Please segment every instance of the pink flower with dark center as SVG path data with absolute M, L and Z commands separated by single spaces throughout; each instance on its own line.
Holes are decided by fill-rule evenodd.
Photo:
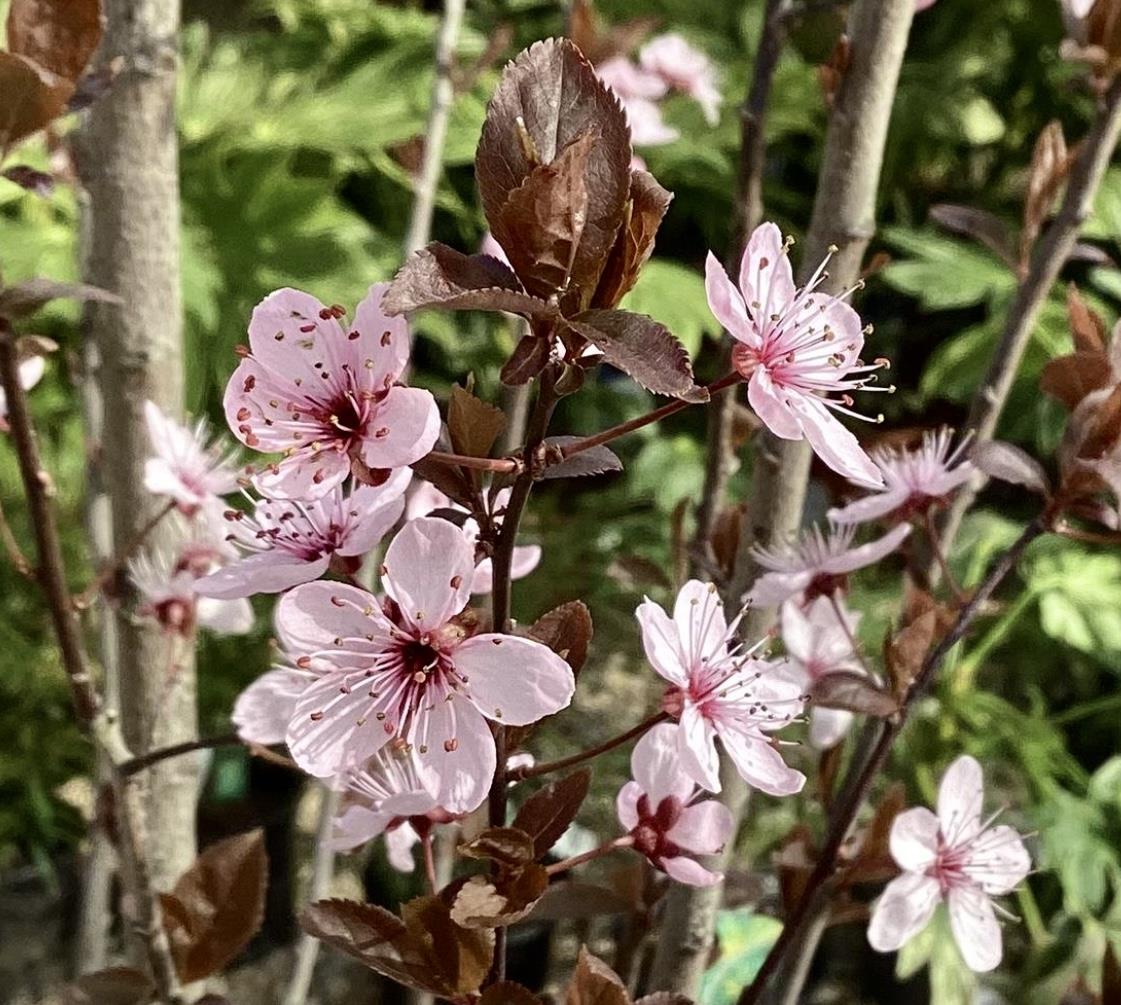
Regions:
M 948 769 L 939 788 L 937 815 L 922 807 L 908 810 L 896 816 L 890 836 L 890 852 L 904 873 L 890 883 L 875 906 L 868 930 L 869 943 L 879 952 L 898 950 L 928 924 L 939 902 L 947 902 L 952 932 L 967 967 L 979 973 L 993 970 L 1002 958 L 1002 938 L 992 898 L 1012 891 L 1029 874 L 1032 862 L 1019 834 L 1008 825 L 991 826 L 995 816 L 982 821 L 983 787 L 981 766 L 969 755 L 959 757 Z
M 634 781 L 627 782 L 617 796 L 617 816 L 634 841 L 634 847 L 657 868 L 679 882 L 697 886 L 709 886 L 722 880 L 723 874 L 709 871 L 691 856 L 718 854 L 732 835 L 734 827 L 730 811 L 717 800 L 699 798 L 702 794 L 692 779 L 684 773 L 678 759 L 677 729 L 670 724 L 653 726 L 637 743 L 630 759 Z
M 266 746 L 284 743 L 300 694 L 317 679 L 313 673 L 289 666 L 277 666 L 264 674 L 242 691 L 235 702 L 231 718 L 239 737 L 245 742 Z
M 768 571 L 757 579 L 748 592 L 748 603 L 755 606 L 768 607 L 777 606 L 792 597 L 798 597 L 802 603 L 808 603 L 819 596 L 828 596 L 846 587 L 848 575 L 858 569 L 877 563 L 895 551 L 911 532 L 911 524 L 900 524 L 876 540 L 859 546 L 852 546 L 856 526 L 831 526 L 826 534 L 817 525 L 795 546 L 773 549 L 755 549 L 753 553 L 757 562 Z
M 145 461 L 144 486 L 153 494 L 167 496 L 185 516 L 191 516 L 220 497 L 234 491 L 238 485 L 238 476 L 229 457 L 217 443 L 211 441 L 207 423 L 202 419 L 192 428 L 187 428 L 171 419 L 154 402 L 146 401 L 144 407 L 145 419 L 151 444 L 156 454 Z
M 806 777 L 786 764 L 767 734 L 783 727 L 802 712 L 804 697 L 797 685 L 782 676 L 771 663 L 752 657 L 762 643 L 748 648 L 735 637 L 741 615 L 728 625 L 715 586 L 694 580 L 684 585 L 677 597 L 672 618 L 659 605 L 646 598 L 636 611 L 647 659 L 656 672 L 670 683 L 662 705 L 678 722 L 675 728 L 678 754 L 683 770 L 693 781 L 711 791 L 720 791 L 719 764 L 715 741 L 718 737 L 745 782 L 776 797 L 801 791 Z
M 969 439 L 963 439 L 956 448 L 951 450 L 953 431 L 944 426 L 941 430 L 925 432 L 921 446 L 912 450 L 881 449 L 872 451 L 871 456 L 883 475 L 884 487 L 873 494 L 842 507 L 831 509 L 827 516 L 836 524 L 853 524 L 888 517 L 904 520 L 923 515 L 934 507 L 944 505 L 950 495 L 973 475 L 975 468 L 971 461 L 962 458 Z
M 142 599 L 137 613 L 156 620 L 168 634 L 176 634 L 186 637 L 192 635 L 196 627 L 205 628 L 222 635 L 244 635 L 253 627 L 253 612 L 247 600 L 222 600 L 198 596 L 196 589 L 198 579 L 213 569 L 222 559 L 220 550 L 205 542 L 194 540 L 186 543 L 174 553 L 164 550 L 153 551 L 129 562 L 130 576 Z
M 24 391 L 29 391 L 37 385 L 44 375 L 46 366 L 46 358 L 41 355 L 32 355 L 20 361 L 18 365 L 18 372 L 19 382 Z M 8 427 L 7 419 L 8 411 L 5 390 L 0 386 L 0 431 L 6 431 Z
M 704 53 L 691 45 L 679 34 L 668 33 L 657 36 L 644 45 L 639 54 L 639 63 L 642 69 L 661 78 L 668 87 L 686 94 L 698 103 L 710 125 L 716 125 L 719 120 L 719 109 L 722 99 L 718 86 L 715 66 Z
M 354 465 L 360 475 L 407 466 L 427 455 L 439 435 L 441 418 L 430 392 L 397 384 L 409 358 L 409 335 L 404 318 L 386 316 L 379 306 L 387 284 L 377 284 L 357 308 L 353 322 L 344 326 L 345 312 L 338 306 L 326 307 L 309 294 L 285 288 L 271 294 L 255 308 L 249 327 L 249 351 L 230 379 L 223 402 L 229 426 L 246 446 L 259 451 L 283 453 L 284 458 L 258 475 L 257 482 L 263 493 L 273 498 L 311 499 L 323 496 L 345 479 Z
M 455 512 L 468 513 L 467 509 L 456 503 L 429 482 L 420 482 L 409 498 L 406 514 L 409 519 L 425 516 L 438 509 L 448 509 Z M 511 578 L 516 581 L 528 575 L 539 565 L 542 553 L 539 545 L 515 546 L 512 553 Z M 490 593 L 493 588 L 493 562 L 488 556 L 478 561 L 472 581 L 471 593 L 477 595 Z M 501 527 L 511 490 L 507 488 L 496 492 L 490 502 L 490 517 L 496 527 Z M 462 530 L 473 545 L 478 544 L 479 526 L 475 518 L 469 517 L 462 523 Z
M 228 537 L 243 557 L 200 580 L 196 588 L 201 595 L 222 598 L 246 597 L 258 593 L 276 593 L 321 577 L 334 562 L 343 572 L 356 573 L 363 557 L 395 526 L 405 510 L 404 492 L 411 478 L 410 468 L 396 469 L 387 481 L 377 486 L 358 484 L 335 486 L 326 496 L 306 501 L 261 499 L 256 502 L 252 515 L 240 510 L 227 510 L 225 515 L 230 532 Z
M 487 719 L 513 725 L 525 725 L 568 706 L 575 688 L 571 667 L 547 647 L 530 639 L 495 633 L 472 635 L 471 619 L 458 618 L 468 603 L 474 567 L 474 546 L 459 529 L 445 520 L 422 518 L 405 525 L 388 548 L 380 579 L 389 599 L 383 606 L 366 591 L 341 584 L 322 582 L 301 585 L 281 598 L 277 618 L 284 627 L 288 654 L 299 668 L 316 672 L 318 679 L 301 696 L 286 739 L 293 757 L 307 772 L 325 778 L 360 763 L 391 741 L 414 747 L 423 765 L 441 780 L 437 800 L 447 811 L 460 812 L 477 806 L 493 775 L 496 751 Z
M 865 334 L 856 311 L 842 298 L 819 292 L 828 260 L 822 263 L 803 289 L 796 289 L 786 245 L 777 226 L 768 222 L 755 229 L 742 258 L 737 289 L 711 251 L 706 262 L 706 287 L 710 309 L 735 341 L 732 364 L 747 381 L 749 403 L 762 422 L 778 437 L 791 440 L 806 439 L 826 465 L 856 483 L 876 487 L 882 486 L 882 476 L 851 433 L 834 416 L 833 412 L 864 419 L 852 409 L 851 391 L 894 389 L 868 386 L 876 380 L 872 374 L 888 364 L 883 359 L 866 366 L 860 358 Z
M 384 833 L 390 862 L 398 871 L 411 872 L 414 868 L 412 848 L 419 839 L 417 828 L 423 830 L 435 823 L 447 822 L 454 818 L 440 808 L 434 794 L 440 783 L 425 767 L 415 752 L 402 745 L 387 744 L 364 764 L 344 773 L 337 781 L 344 791 L 340 807 L 333 824 L 333 831 L 329 844 L 335 850 L 348 851 L 366 844 Z
M 814 600 L 803 610 L 797 603 L 789 602 L 783 605 L 781 616 L 781 634 L 788 656 L 783 672 L 804 692 L 809 692 L 814 683 L 831 673 L 840 671 L 862 673 L 863 669 L 853 650 L 852 639 L 861 616 L 844 608 L 839 599 L 835 610 L 832 598 L 822 596 Z M 810 712 L 809 742 L 818 750 L 827 750 L 842 740 L 851 726 L 853 715 L 848 711 L 813 706 Z

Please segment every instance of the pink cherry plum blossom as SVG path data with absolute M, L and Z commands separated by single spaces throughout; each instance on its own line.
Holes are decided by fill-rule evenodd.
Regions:
M 735 637 L 740 615 L 728 624 L 715 586 L 694 580 L 686 583 L 677 596 L 672 617 L 658 604 L 646 598 L 637 610 L 646 656 L 654 670 L 670 684 L 663 705 L 677 720 L 675 729 L 678 754 L 685 774 L 709 791 L 721 791 L 715 741 L 718 737 L 742 778 L 757 789 L 777 797 L 801 791 L 806 777 L 786 764 L 767 734 L 785 726 L 803 710 L 804 698 L 799 687 L 777 671 L 774 665 L 753 656 L 759 645 L 748 648 Z
M 438 437 L 441 422 L 435 400 L 428 391 L 398 384 L 409 358 L 409 335 L 405 318 L 386 316 L 380 305 L 387 284 L 376 284 L 358 306 L 352 323 L 344 326 L 345 312 L 338 306 L 327 307 L 308 294 L 285 288 L 268 295 L 255 309 L 249 327 L 249 351 L 232 376 L 225 392 L 224 409 L 231 430 L 251 449 L 285 455 L 258 475 L 258 486 L 271 498 L 309 499 L 323 496 L 345 479 L 353 467 L 378 472 L 409 465 L 429 453 Z
M 667 33 L 655 37 L 645 44 L 639 53 L 639 64 L 642 69 L 662 79 L 668 87 L 686 94 L 699 104 L 709 124 L 716 125 L 719 120 L 719 109 L 722 99 L 717 83 L 716 68 L 707 55 L 693 46 L 677 33 Z
M 865 336 L 858 313 L 842 298 L 819 292 L 828 259 L 822 263 L 803 289 L 796 289 L 786 245 L 777 226 L 767 222 L 755 230 L 743 255 L 737 288 L 711 251 L 706 262 L 706 287 L 710 309 L 734 340 L 733 364 L 747 382 L 749 403 L 762 422 L 778 437 L 790 440 L 806 439 L 826 465 L 856 483 L 873 487 L 882 486 L 882 477 L 853 434 L 836 419 L 833 412 L 853 416 L 851 391 L 872 389 L 873 373 L 887 363 L 881 360 L 867 366 L 860 358 Z
M 406 514 L 409 519 L 427 515 L 438 509 L 449 509 L 456 512 L 468 513 L 467 509 L 456 503 L 429 482 L 419 482 L 409 497 Z M 541 548 L 537 545 L 518 545 L 513 548 L 511 567 L 511 578 L 516 581 L 528 575 L 540 564 Z M 478 595 L 491 593 L 493 586 L 493 562 L 488 556 L 478 561 L 472 581 L 471 593 Z M 496 492 L 490 502 L 491 519 L 497 528 L 501 526 L 511 490 L 507 488 Z M 462 531 L 474 545 L 478 541 L 479 527 L 475 518 L 469 517 L 462 524 Z
M 789 601 L 783 605 L 781 616 L 781 636 L 789 658 L 783 671 L 803 692 L 809 692 L 814 683 L 829 674 L 840 671 L 861 673 L 863 669 L 853 650 L 852 638 L 862 615 L 846 609 L 838 599 L 835 609 L 833 598 L 820 596 L 803 609 L 799 604 Z M 853 715 L 848 711 L 814 706 L 810 712 L 809 742 L 818 750 L 828 750 L 842 740 L 851 726 Z
M 600 78 L 618 97 L 626 115 L 631 132 L 632 143 L 636 146 L 654 146 L 672 143 L 680 137 L 679 132 L 665 123 L 657 102 L 667 94 L 668 84 L 659 74 L 645 70 L 625 57 L 617 56 L 604 61 L 595 68 Z
M 839 524 L 859 523 L 889 517 L 905 519 L 924 514 L 932 508 L 944 504 L 948 497 L 974 474 L 974 464 L 962 456 L 969 439 L 963 439 L 955 449 L 951 449 L 953 431 L 944 427 L 937 431 L 926 431 L 921 447 L 911 450 L 882 449 L 872 451 L 870 455 L 882 473 L 884 483 L 883 488 L 862 499 L 829 511 L 829 520 Z
M 184 515 L 191 516 L 218 498 L 237 490 L 238 476 L 230 458 L 217 443 L 211 441 L 207 424 L 201 419 L 190 429 L 167 416 L 154 402 L 146 401 L 144 407 L 145 421 L 154 455 L 145 460 L 144 487 L 154 494 L 168 497 Z
M 981 766 L 969 755 L 959 757 L 944 774 L 940 787 L 936 814 L 923 807 L 906 810 L 895 819 L 890 836 L 891 854 L 904 873 L 891 882 L 875 905 L 868 931 L 869 942 L 876 951 L 889 952 L 899 949 L 927 925 L 939 903 L 947 903 L 951 929 L 966 965 L 977 973 L 993 970 L 1002 958 L 1002 936 L 992 898 L 1012 891 L 1029 873 L 1032 862 L 1019 834 L 1007 825 L 991 826 L 994 818 L 982 820 L 983 786 Z
M 693 856 L 718 854 L 732 835 L 734 827 L 730 811 L 717 800 L 699 798 L 702 794 L 691 777 L 682 769 L 679 759 L 677 729 L 668 723 L 652 727 L 636 744 L 631 760 L 633 779 L 624 785 L 617 796 L 617 816 L 634 841 L 634 846 L 657 868 L 679 882 L 696 886 L 710 886 L 722 880 L 722 874 L 705 869 Z
M 849 573 L 878 562 L 895 551 L 912 531 L 911 524 L 899 524 L 878 539 L 859 546 L 852 545 L 856 528 L 852 525 L 840 526 L 832 525 L 825 534 L 816 525 L 797 545 L 768 549 L 755 549 L 754 555 L 759 565 L 768 570 L 754 582 L 748 593 L 748 603 L 763 607 L 777 606 L 793 596 L 806 603 L 818 596 L 831 594 L 845 587 Z
M 334 561 L 344 566 L 344 571 L 355 572 L 364 557 L 397 523 L 405 509 L 404 492 L 412 476 L 409 468 L 396 469 L 385 483 L 375 486 L 357 484 L 336 486 L 325 496 L 307 501 L 259 499 L 251 515 L 241 510 L 227 510 L 225 515 L 230 532 L 228 537 L 242 556 L 200 580 L 195 588 L 201 595 L 220 598 L 246 597 L 258 593 L 276 593 L 321 577 Z
M 283 626 L 286 650 L 298 668 L 314 671 L 318 679 L 301 694 L 286 738 L 293 757 L 309 773 L 326 778 L 362 762 L 388 742 L 402 742 L 415 748 L 423 765 L 440 779 L 438 801 L 452 813 L 476 807 L 489 786 L 495 764 L 495 747 L 487 719 L 514 725 L 528 724 L 569 705 L 575 682 L 568 664 L 540 642 L 498 633 L 471 634 L 471 619 L 458 619 L 469 598 L 474 566 L 474 548 L 465 534 L 448 521 L 423 517 L 406 524 L 388 547 L 381 578 L 388 599 L 383 605 L 365 591 L 343 584 L 319 582 L 300 585 L 281 599 L 276 620 Z
M 277 666 L 264 674 L 242 691 L 235 702 L 231 719 L 240 738 L 245 742 L 265 746 L 284 743 L 300 694 L 318 678 L 312 672 L 288 666 Z

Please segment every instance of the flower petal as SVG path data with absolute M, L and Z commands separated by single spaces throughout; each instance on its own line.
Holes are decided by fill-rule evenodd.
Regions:
M 402 821 L 398 826 L 388 831 L 385 837 L 387 860 L 392 867 L 399 872 L 410 873 L 415 870 L 415 860 L 413 854 L 413 849 L 420 839 L 418 834 L 408 821 Z
M 706 799 L 685 808 L 675 825 L 667 832 L 666 837 L 681 848 L 696 854 L 715 854 L 721 851 L 732 835 L 734 827 L 733 819 L 727 807 L 715 799 Z
M 903 869 L 915 872 L 924 872 L 936 859 L 939 843 L 939 821 L 935 814 L 925 807 L 916 807 L 899 813 L 894 819 L 890 833 L 889 846 L 893 859 Z
M 830 750 L 843 740 L 851 727 L 853 720 L 853 714 L 846 710 L 815 707 L 810 714 L 809 743 L 815 749 L 821 751 Z
M 970 840 L 979 834 L 981 827 L 981 815 L 983 804 L 983 774 L 979 762 L 970 755 L 962 755 L 951 764 L 943 776 L 939 787 L 937 811 L 944 840 L 951 846 L 958 846 Z
M 366 844 L 384 832 L 392 817 L 388 814 L 373 810 L 364 806 L 353 805 L 347 807 L 334 818 L 332 826 L 332 833 L 327 845 L 331 850 L 345 852 Z
M 304 450 L 290 454 L 275 464 L 269 464 L 254 477 L 253 482 L 262 494 L 272 499 L 309 500 L 323 498 L 344 482 L 350 472 L 351 464 L 347 456 L 333 448 L 316 452 Z
M 644 793 L 640 784 L 634 781 L 629 781 L 621 787 L 616 799 L 616 808 L 617 816 L 623 829 L 628 832 L 634 829 L 639 821 L 637 805 Z
M 200 596 L 224 599 L 248 597 L 260 593 L 279 593 L 298 585 L 316 580 L 326 572 L 330 561 L 329 554 L 310 561 L 276 549 L 265 552 L 249 555 L 195 581 L 195 590 Z
M 707 256 L 705 266 L 705 286 L 709 307 L 715 317 L 733 338 L 753 348 L 759 348 L 760 341 L 747 311 L 742 294 L 735 286 L 714 254 L 710 251 Z
M 758 417 L 774 435 L 787 440 L 801 440 L 804 436 L 803 427 L 798 415 L 792 408 L 788 401 L 788 397 L 780 392 L 768 370 L 762 366 L 757 366 L 748 381 L 748 400 L 751 407 Z
M 754 606 L 764 608 L 775 607 L 790 598 L 800 595 L 810 584 L 815 576 L 813 572 L 800 571 L 796 572 L 768 572 L 757 579 L 749 589 L 747 597 L 748 602 Z
M 786 400 L 798 416 L 805 436 L 814 451 L 828 467 L 859 485 L 880 489 L 883 484 L 882 473 L 860 445 L 856 438 L 814 395 L 791 393 Z
M 631 754 L 631 773 L 641 789 L 649 798 L 652 808 L 656 808 L 665 798 L 672 796 L 683 803 L 695 793 L 695 783 L 682 767 L 679 750 L 679 727 L 669 723 L 664 723 L 652 727 L 639 739 Z
M 265 746 L 284 742 L 288 725 L 294 714 L 298 697 L 315 678 L 311 674 L 294 669 L 276 668 L 265 673 L 241 692 L 234 705 L 231 718 L 240 739 Z
M 855 524 L 877 520 L 889 515 L 905 504 L 911 494 L 904 486 L 856 500 L 842 507 L 835 507 L 828 510 L 827 517 L 833 523 L 842 525 Z
M 208 597 L 199 597 L 196 602 L 196 618 L 200 627 L 219 635 L 232 636 L 245 635 L 252 630 L 254 622 L 253 608 L 245 598 L 231 599 L 216 599 Z
M 418 754 L 422 763 L 440 781 L 436 797 L 438 805 L 452 813 L 467 813 L 477 808 L 487 796 L 496 767 L 496 750 L 491 730 L 480 712 L 469 702 L 457 696 L 451 701 L 438 702 L 425 719 L 424 731 L 415 738 L 417 751 L 422 745 L 427 749 Z
M 323 675 L 301 693 L 286 735 L 286 741 L 292 757 L 302 769 L 313 776 L 325 778 L 332 777 L 367 760 L 391 739 L 391 735 L 373 713 L 371 699 L 365 686 L 343 691 L 344 673 L 336 672 Z
M 469 600 L 474 568 L 474 548 L 462 531 L 449 522 L 438 518 L 419 518 L 408 523 L 394 538 L 387 551 L 383 567 L 382 580 L 385 591 L 400 607 L 404 618 L 419 628 L 436 629 L 463 610 Z
M 654 864 L 676 881 L 690 886 L 703 887 L 712 886 L 722 881 L 723 873 L 709 871 L 693 859 L 685 856 L 677 856 L 658 860 Z
M 381 302 L 390 283 L 379 283 L 369 287 L 367 295 L 356 307 L 351 333 L 347 334 L 350 348 L 361 364 L 360 375 L 372 391 L 380 391 L 392 386 L 404 371 L 410 355 L 410 340 L 407 321 L 404 316 L 390 317 L 381 310 Z
M 804 662 L 810 660 L 814 652 L 815 630 L 806 614 L 799 603 L 788 601 L 781 606 L 781 636 L 787 652 L 796 659 Z
M 396 468 L 414 463 L 428 454 L 435 444 L 440 432 L 440 415 L 434 398 L 429 391 L 414 387 L 393 386 L 377 406 L 368 423 L 361 450 L 362 461 L 372 469 Z
M 878 539 L 848 550 L 824 563 L 822 567 L 825 572 L 836 575 L 845 574 L 877 563 L 897 550 L 902 543 L 911 533 L 913 525 L 906 523 L 897 526 Z
M 683 662 L 680 642 L 675 623 L 657 603 L 646 597 L 635 613 L 640 625 L 644 650 L 649 663 L 658 674 L 671 683 L 683 687 L 688 683 L 688 674 Z
M 675 601 L 673 618 L 677 633 L 689 665 L 696 665 L 703 659 L 713 662 L 727 655 L 727 625 L 720 596 L 713 584 L 690 579 L 680 590 Z
M 505 724 L 527 725 L 569 706 L 575 687 L 575 679 L 571 668 L 566 661 L 543 644 L 534 640 L 505 634 L 483 634 L 468 639 L 457 648 L 452 657 L 457 671 L 467 678 L 466 694 L 483 715 Z
M 513 551 L 511 566 L 511 580 L 517 580 L 523 578 L 534 570 L 540 562 L 542 552 L 540 546 L 534 545 L 516 546 Z M 493 564 L 491 558 L 485 558 L 476 565 L 471 590 L 472 595 L 490 594 L 493 588 Z
M 291 390 L 298 388 L 297 379 L 308 390 L 321 388 L 325 383 L 333 388 L 344 386 L 345 375 L 335 370 L 326 381 L 321 375 L 338 358 L 339 346 L 346 346 L 346 337 L 340 322 L 330 313 L 324 318 L 325 305 L 308 293 L 290 288 L 281 288 L 266 296 L 254 309 L 249 324 L 249 343 L 252 354 L 263 366 L 291 382 Z
M 720 792 L 719 759 L 715 744 L 715 729 L 692 702 L 686 701 L 679 723 L 677 740 L 682 769 L 695 783 L 712 792 Z
M 867 933 L 870 945 L 878 952 L 892 952 L 898 950 L 928 924 L 941 898 L 937 880 L 917 873 L 905 873 L 889 883 L 884 892 L 874 906 Z
M 717 733 L 741 777 L 751 786 L 773 796 L 787 796 L 801 791 L 805 784 L 805 775 L 787 765 L 778 750 L 754 731 L 738 728 L 733 724 L 717 723 Z
M 990 895 L 999 895 L 1009 893 L 1021 883 L 1031 870 L 1031 857 L 1020 836 L 1014 829 L 1006 825 L 999 825 L 990 829 L 975 839 L 970 848 L 970 857 L 965 867 L 968 875 Z
M 337 550 L 338 554 L 345 556 L 360 556 L 372 550 L 400 519 L 405 509 L 405 490 L 411 479 L 411 469 L 404 467 L 395 470 L 388 480 L 380 486 L 359 485 L 354 488 L 344 503 L 347 527 L 343 542 Z
M 980 973 L 989 972 L 998 966 L 1002 957 L 1002 934 L 990 898 L 978 887 L 970 885 L 952 887 L 947 896 L 951 929 L 966 966 L 972 971 Z
M 794 299 L 796 291 L 791 264 L 781 232 L 774 223 L 766 222 L 756 228 L 750 238 L 741 261 L 739 279 L 739 286 L 748 305 L 756 317 L 781 313 Z
M 283 596 L 277 605 L 276 626 L 282 646 L 293 660 L 304 656 L 311 657 L 311 669 L 329 671 L 339 667 L 364 666 L 390 644 L 393 627 L 385 616 L 373 595 L 362 589 L 341 583 L 321 581 L 300 585 Z M 336 640 L 346 640 L 342 647 Z

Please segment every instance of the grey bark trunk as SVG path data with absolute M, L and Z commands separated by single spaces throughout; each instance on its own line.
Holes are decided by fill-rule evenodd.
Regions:
M 107 23 L 100 59 L 123 58 L 124 69 L 108 94 L 91 108 L 76 145 L 79 173 L 87 194 L 84 280 L 119 294 L 123 305 L 94 305 L 86 315 L 87 334 L 96 348 L 96 368 L 88 377 L 98 385 L 103 403 L 101 448 L 96 459 L 110 505 L 114 554 L 123 553 L 160 504 L 143 488 L 143 466 L 151 451 L 142 412 L 148 398 L 173 415 L 181 414 L 183 390 L 182 320 L 179 263 L 179 194 L 175 103 L 179 9 L 178 0 L 104 0 Z M 117 617 L 120 705 L 125 738 L 135 754 L 187 740 L 197 735 L 196 692 L 192 644 L 173 643 L 157 626 L 136 617 L 136 598 L 126 585 Z M 199 780 L 196 758 L 182 757 L 164 761 L 144 773 L 148 860 L 154 887 L 167 890 L 196 857 L 195 810 Z M 172 532 L 165 526 L 148 539 L 157 548 Z

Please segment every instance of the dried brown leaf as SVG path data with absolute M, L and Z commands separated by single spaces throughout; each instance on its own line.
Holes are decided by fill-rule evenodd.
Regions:
M 511 827 L 496 827 L 486 829 L 471 841 L 459 847 L 461 855 L 476 859 L 486 859 L 508 866 L 519 866 L 534 860 L 535 856 L 534 837 L 516 825 Z
M 918 673 L 935 637 L 938 626 L 938 611 L 931 609 L 917 616 L 886 642 L 884 649 L 885 666 L 895 694 L 900 697 L 905 694 Z
M 452 387 L 448 408 L 448 431 L 454 451 L 462 455 L 487 458 L 494 443 L 504 430 L 506 423 L 503 411 L 478 398 L 457 384 Z
M 565 993 L 565 1005 L 631 1005 L 631 1000 L 624 984 L 609 966 L 588 951 L 586 947 L 581 947 L 578 961 Z
M 1012 269 L 1017 268 L 1017 253 L 1013 235 L 1008 226 L 997 216 L 991 212 L 973 207 L 954 204 L 936 204 L 929 209 L 930 218 L 946 229 L 971 238 L 995 253 L 1006 264 Z
M 399 270 L 383 299 L 383 308 L 390 314 L 398 314 L 423 308 L 462 309 L 503 311 L 531 316 L 546 316 L 555 312 L 555 308 L 544 301 L 526 293 L 515 275 L 504 263 L 488 255 L 466 255 L 440 243 L 432 243 L 412 255 Z
M 591 476 L 601 474 L 622 471 L 624 467 L 616 454 L 604 445 L 598 445 L 567 458 L 549 463 L 540 475 L 542 479 L 554 479 Z M 579 441 L 581 437 L 571 436 L 547 437 L 544 443 L 547 458 L 552 448 L 562 448 Z
M 78 80 L 100 41 L 103 28 L 100 0 L 12 0 L 8 15 L 7 26 L 8 47 L 12 53 L 26 57 L 61 78 L 73 82 Z
M 184 982 L 194 982 L 221 970 L 242 951 L 259 929 L 263 919 L 267 884 L 267 859 L 262 831 L 258 829 L 217 842 L 204 850 L 188 871 L 181 876 L 172 892 L 160 896 L 166 929 L 179 975 Z
M 1076 351 L 1106 353 L 1106 325 L 1101 316 L 1087 305 L 1076 285 L 1072 282 L 1067 287 L 1067 305 L 1070 328 Z
M 650 173 L 640 170 L 633 170 L 631 176 L 629 199 L 623 222 L 591 302 L 592 307 L 613 308 L 633 288 L 641 270 L 653 251 L 657 232 L 673 197 L 671 193 L 664 189 Z
M 1053 120 L 1045 127 L 1036 141 L 1029 170 L 1026 190 L 1020 246 L 1020 263 L 1026 264 L 1043 225 L 1049 215 L 1058 193 L 1069 172 L 1072 160 L 1067 148 L 1061 123 Z
M 590 771 L 582 769 L 547 785 L 533 793 L 520 808 L 513 822 L 513 826 L 530 835 L 533 841 L 535 859 L 540 859 L 547 853 L 566 831 L 576 816 L 587 795 L 590 779 Z
M 0 104 L 0 157 L 21 140 L 43 128 L 64 112 L 74 87 L 73 83 L 57 76 L 17 54 L 0 51 L 0 95 L 4 96 Z
M 548 887 L 549 877 L 544 867 L 536 863 L 530 863 L 513 870 L 504 870 L 496 877 L 474 876 L 459 889 L 451 909 L 451 916 L 458 925 L 471 930 L 503 927 L 524 919 L 530 912 Z
M 590 310 L 577 315 L 565 323 L 603 352 L 605 360 L 626 373 L 647 390 L 698 404 L 709 399 L 707 390 L 695 384 L 690 357 L 685 349 L 668 328 L 648 316 L 620 310 Z
M 519 341 L 510 357 L 503 366 L 500 373 L 501 382 L 508 386 L 519 386 L 528 383 L 538 376 L 549 361 L 550 347 L 548 340 L 533 334 L 525 334 Z
M 1096 409 L 1078 451 L 1077 458 L 1085 460 L 1098 460 L 1113 450 L 1121 439 L 1121 384 L 1118 384 Z
M 899 708 L 898 699 L 879 686 L 869 677 L 861 673 L 850 671 L 834 671 L 818 679 L 813 686 L 811 693 L 812 701 L 821 707 L 846 710 L 865 715 L 883 718 L 894 714 Z
M 972 451 L 972 460 L 979 469 L 991 477 L 1001 481 L 1024 486 L 1039 494 L 1047 495 L 1051 489 L 1046 473 L 1038 462 L 1020 448 L 1007 442 L 994 440 L 980 444 Z
M 593 636 L 594 629 L 590 611 L 582 601 L 577 600 L 568 602 L 553 609 L 540 617 L 528 630 L 528 635 L 547 646 L 567 661 L 574 673 L 579 673 L 587 658 L 589 646 Z

